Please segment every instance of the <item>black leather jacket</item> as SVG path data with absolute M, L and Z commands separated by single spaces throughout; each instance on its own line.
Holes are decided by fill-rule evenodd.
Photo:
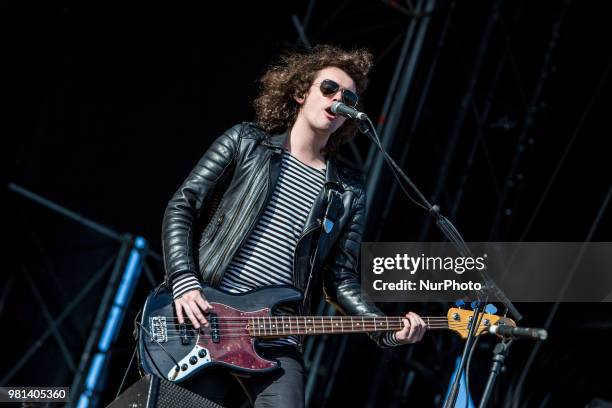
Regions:
M 179 275 L 190 273 L 200 276 L 204 283 L 217 288 L 227 266 L 248 236 L 267 205 L 280 171 L 282 148 L 288 133 L 271 136 L 253 123 L 243 123 L 230 128 L 213 143 L 168 203 L 163 220 L 162 241 L 167 285 Z M 335 159 L 328 159 L 324 189 L 317 198 L 306 221 L 304 230 L 295 250 L 294 261 L 294 286 L 305 291 L 312 269 L 312 277 L 306 292 L 303 313 L 310 313 L 310 293 L 323 285 L 326 300 L 333 303 L 343 314 L 350 315 L 383 316 L 382 312 L 361 294 L 358 266 L 361 239 L 365 222 L 365 196 L 363 179 L 358 172 L 340 164 Z M 198 225 L 216 191 L 225 191 L 202 232 L 198 232 Z M 384 347 L 381 332 L 369 335 L 379 346 Z M 322 227 L 325 220 L 334 224 L 329 233 Z

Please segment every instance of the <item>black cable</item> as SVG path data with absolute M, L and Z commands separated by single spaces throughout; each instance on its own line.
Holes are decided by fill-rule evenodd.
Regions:
M 122 390 L 129 371 L 134 360 L 137 350 L 138 345 L 136 345 L 132 354 L 132 356 L 125 372 L 122 380 L 116 395 L 115 398 L 116 399 L 118 398 Z
M 139 322 L 135 322 L 141 329 L 145 331 L 145 332 L 151 339 L 153 341 L 158 344 L 161 348 L 175 364 L 176 366 L 176 371 L 180 371 L 180 366 L 178 362 L 166 349 L 147 329 L 145 329 L 143 325 Z M 164 377 L 165 378 L 166 377 L 162 375 L 162 377 Z
M 404 193 L 413 203 L 429 212 L 431 211 L 431 207 L 426 199 L 421 195 L 421 199 L 424 205 L 420 203 L 410 195 L 405 186 L 402 179 L 407 182 L 411 182 L 402 170 L 389 156 L 384 149 L 373 124 L 367 116 L 366 119 L 368 126 L 363 122 L 359 122 L 359 127 L 360 131 L 370 137 L 371 139 L 376 145 L 386 161 Z M 421 194 L 415 186 L 411 186 L 419 195 Z
M 467 408 L 469 404 L 470 389 L 469 386 L 469 376 L 472 358 L 474 352 L 479 339 L 481 338 L 478 335 L 475 339 L 468 355 L 465 371 L 466 378 L 465 378 L 466 400 L 465 407 Z

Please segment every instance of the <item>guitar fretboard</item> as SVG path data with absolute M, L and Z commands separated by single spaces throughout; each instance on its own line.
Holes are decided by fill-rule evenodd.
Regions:
M 302 316 L 298 317 L 290 316 L 273 316 L 269 317 L 256 317 L 248 319 L 248 330 L 250 335 L 256 337 L 272 337 L 294 335 L 333 334 L 383 331 L 398 331 L 404 327 L 403 317 L 380 317 L 358 316 Z M 439 318 L 422 317 L 428 329 L 448 328 L 448 325 L 439 323 Z

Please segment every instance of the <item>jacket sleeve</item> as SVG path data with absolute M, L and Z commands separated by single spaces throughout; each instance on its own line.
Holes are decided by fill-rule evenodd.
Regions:
M 226 174 L 233 163 L 237 154 L 243 125 L 236 125 L 217 138 L 193 169 L 169 202 L 165 211 L 162 226 L 162 245 L 167 287 L 169 287 L 180 278 L 182 282 L 189 275 L 199 278 L 200 274 L 194 259 L 194 227 L 200 215 L 200 211 L 218 181 Z
M 354 202 L 350 219 L 331 251 L 324 272 L 324 289 L 327 301 L 333 304 L 342 314 L 354 316 L 386 316 L 383 312 L 362 293 L 358 267 L 360 255 L 360 247 L 366 219 L 366 197 L 363 189 Z M 375 332 L 367 334 L 377 345 L 384 348 L 397 345 L 393 332 Z

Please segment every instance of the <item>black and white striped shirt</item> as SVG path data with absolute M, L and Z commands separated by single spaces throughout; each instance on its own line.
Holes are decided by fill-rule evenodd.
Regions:
M 293 268 L 294 252 L 313 204 L 325 184 L 325 169 L 316 169 L 301 162 L 288 152 L 284 151 L 279 177 L 270 198 L 270 202 L 248 238 L 229 264 L 223 276 L 219 289 L 229 293 L 243 293 L 264 286 L 282 284 L 293 285 Z M 173 284 L 173 292 L 175 299 L 188 291 L 200 288 L 199 282 L 192 274 L 178 278 Z M 290 345 L 298 345 L 297 335 L 282 338 L 261 340 L 259 344 L 263 346 Z M 275 311 L 279 315 L 294 315 L 297 311 L 292 307 L 284 306 Z M 387 346 L 398 345 L 391 331 L 384 339 Z
M 323 187 L 325 180 L 325 170 L 313 168 L 304 164 L 285 150 L 279 176 L 267 207 L 247 240 L 226 269 L 219 289 L 232 293 L 240 293 L 252 290 L 262 286 L 281 284 L 293 285 L 293 268 L 294 252 L 313 204 Z M 277 345 L 298 344 L 297 336 L 290 336 L 279 339 L 269 339 L 261 341 L 260 345 Z M 295 314 L 295 309 L 287 307 L 280 307 L 277 314 Z

